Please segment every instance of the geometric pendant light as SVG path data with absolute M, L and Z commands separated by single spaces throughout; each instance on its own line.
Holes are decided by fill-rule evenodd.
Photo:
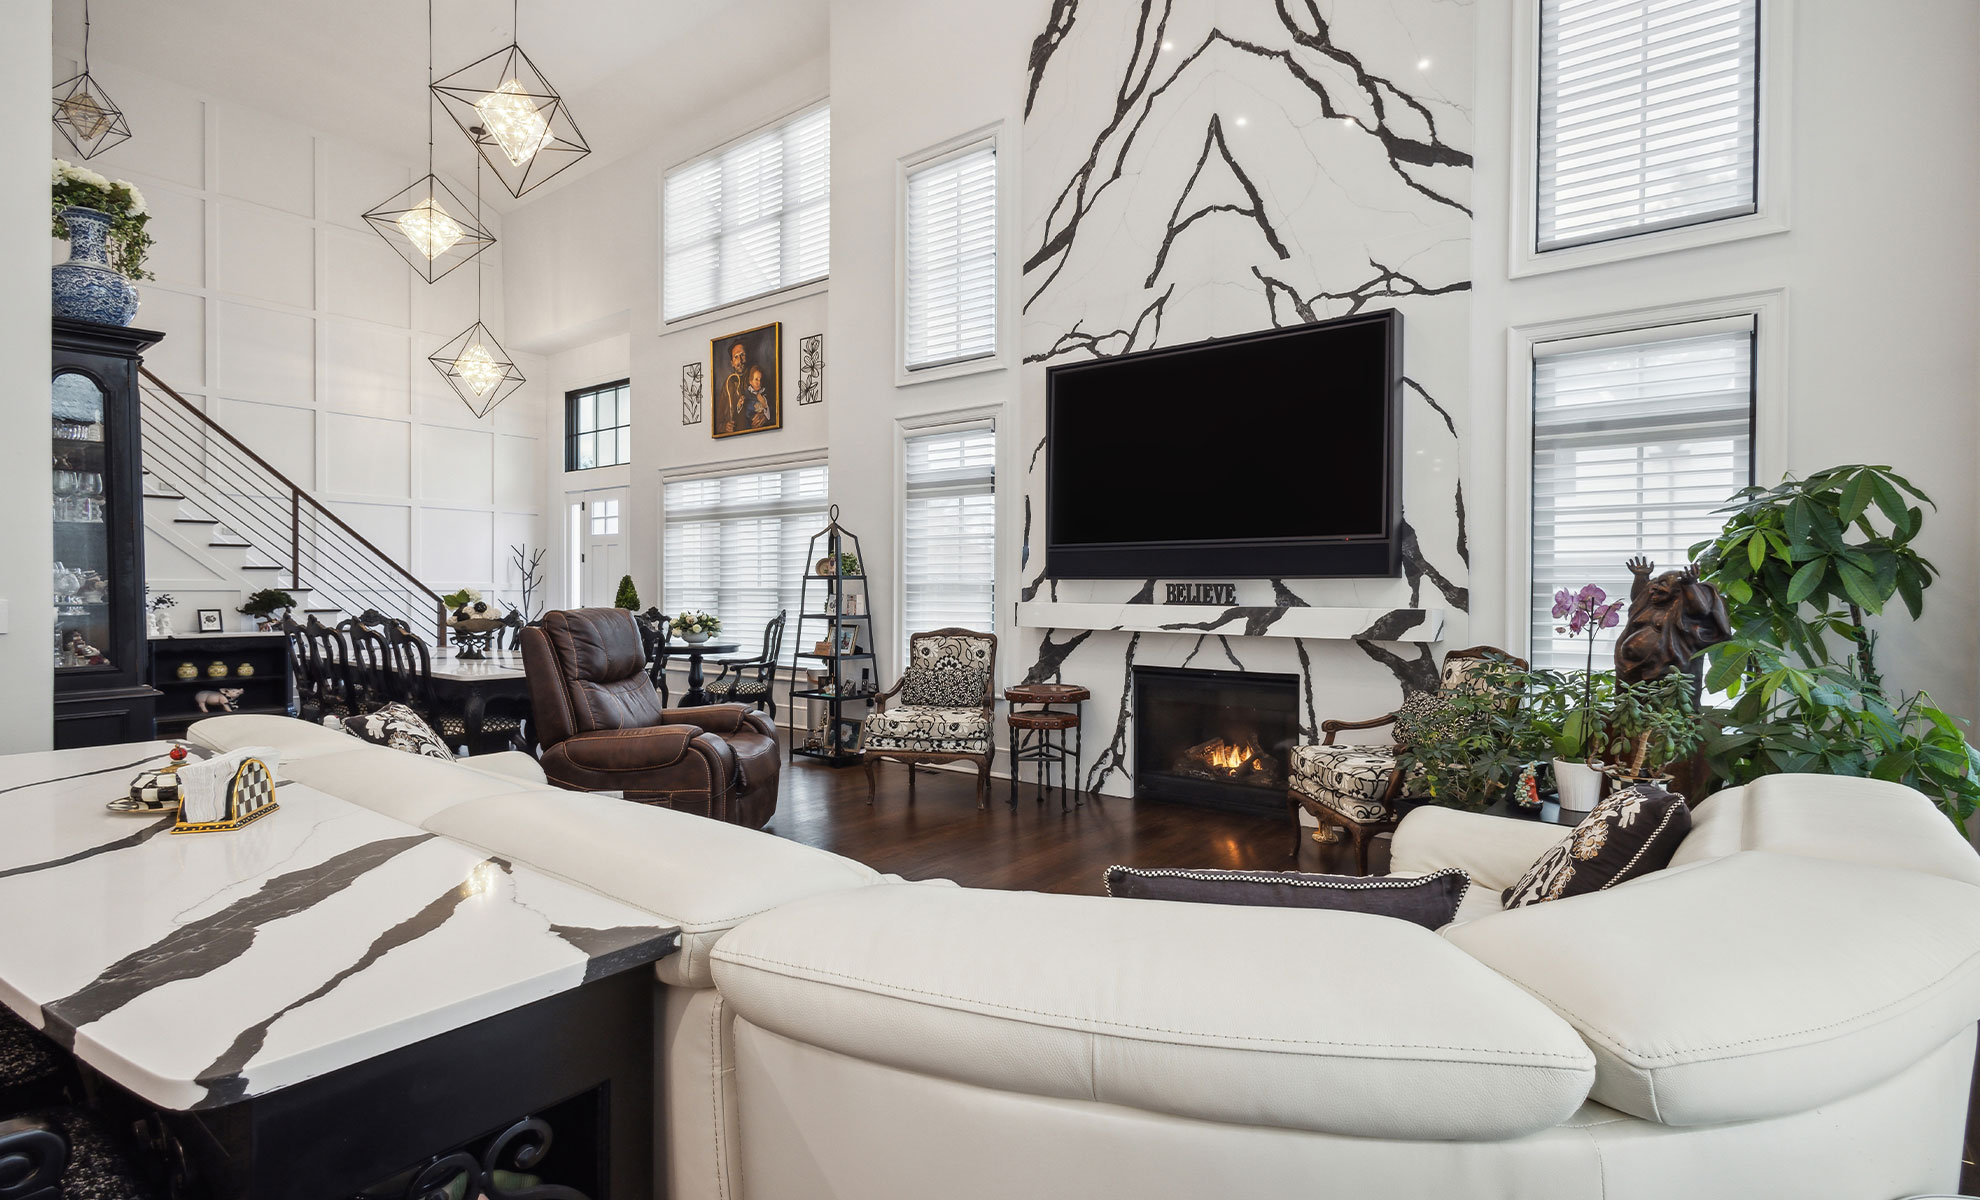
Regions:
M 432 103 L 428 98 L 428 171 L 425 176 L 362 215 L 364 221 L 430 285 L 495 243 L 495 238 L 479 220 L 478 203 L 472 216 L 460 198 L 433 171 L 434 141 Z M 428 1 L 429 87 L 432 80 L 432 3 Z
M 130 138 L 131 132 L 125 116 L 89 72 L 88 57 L 90 21 L 88 3 L 84 1 L 84 33 L 81 73 L 56 85 L 53 91 L 53 124 L 81 158 L 86 160 L 105 150 Z
M 526 382 L 525 377 L 482 320 L 482 264 L 476 259 L 476 321 L 469 327 L 429 356 L 429 361 L 477 419 L 482 418 Z M 479 220 L 480 166 L 477 162 L 475 217 Z
M 515 41 L 507 46 L 431 84 L 429 88 L 506 189 L 518 199 L 590 153 L 590 148 L 575 124 L 565 102 Z M 519 21 L 519 7 L 512 5 L 512 21 Z

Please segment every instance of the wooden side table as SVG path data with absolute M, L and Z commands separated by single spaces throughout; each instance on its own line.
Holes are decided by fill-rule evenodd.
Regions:
M 1091 696 L 1089 690 L 1076 684 L 1019 684 L 1004 690 L 1004 698 L 1011 707 L 1007 717 L 1010 733 L 1011 781 L 1011 806 L 1017 803 L 1021 762 L 1030 761 L 1038 764 L 1039 800 L 1041 804 L 1050 785 L 1050 766 L 1055 763 L 1059 766 L 1059 790 L 1063 811 L 1068 811 L 1067 794 L 1070 789 L 1074 806 L 1084 803 L 1080 795 L 1082 738 L 1080 705 Z M 1069 758 L 1072 764 L 1073 782 L 1069 790 L 1065 771 Z M 1053 705 L 1071 705 L 1071 710 L 1055 709 Z M 1071 734 L 1071 745 L 1068 749 L 1068 730 Z M 1029 710 L 1019 706 L 1039 706 Z

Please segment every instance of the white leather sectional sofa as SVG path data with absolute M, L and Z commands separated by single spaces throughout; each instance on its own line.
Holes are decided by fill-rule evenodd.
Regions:
M 690 949 L 660 968 L 666 995 L 664 1130 L 674 1196 L 763 1199 L 1262 1196 L 1608 1198 L 1893 1197 L 1955 1189 L 1980 1006 L 1980 859 L 1921 795 L 1891 784 L 1808 776 L 1774 777 L 1705 801 L 1671 868 L 1596 895 L 1501 912 L 1496 897 L 1562 830 L 1442 809 L 1418 810 L 1397 830 L 1392 859 L 1398 874 L 1462 865 L 1475 879 L 1458 921 L 1438 932 L 1358 914 L 1176 904 L 891 883 L 861 865 L 745 829 L 541 787 L 524 761 L 423 762 L 293 722 L 237 716 L 200 723 L 193 736 L 216 746 L 275 742 L 295 779 L 554 872 L 684 924 Z

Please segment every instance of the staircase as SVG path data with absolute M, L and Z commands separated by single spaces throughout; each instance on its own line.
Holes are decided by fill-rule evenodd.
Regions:
M 312 615 L 331 625 L 344 616 L 373 611 L 406 623 L 413 631 L 431 631 L 436 644 L 446 644 L 446 607 L 439 595 L 242 442 L 148 370 L 140 368 L 145 521 L 148 533 L 181 551 L 219 579 L 238 582 L 241 597 L 266 587 L 291 592 L 299 602 L 292 614 L 298 621 Z

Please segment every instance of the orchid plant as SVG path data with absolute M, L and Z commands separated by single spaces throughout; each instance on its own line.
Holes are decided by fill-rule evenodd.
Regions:
M 1593 666 L 1596 636 L 1600 631 L 1618 625 L 1625 600 L 1610 601 L 1605 590 L 1595 583 L 1588 583 L 1577 591 L 1561 589 L 1555 593 L 1552 616 L 1565 624 L 1556 627 L 1556 632 L 1573 637 L 1585 637 L 1587 647 L 1580 708 L 1566 716 L 1558 748 L 1563 759 L 1587 760 L 1596 748 L 1599 723 L 1595 700 L 1596 674 Z

